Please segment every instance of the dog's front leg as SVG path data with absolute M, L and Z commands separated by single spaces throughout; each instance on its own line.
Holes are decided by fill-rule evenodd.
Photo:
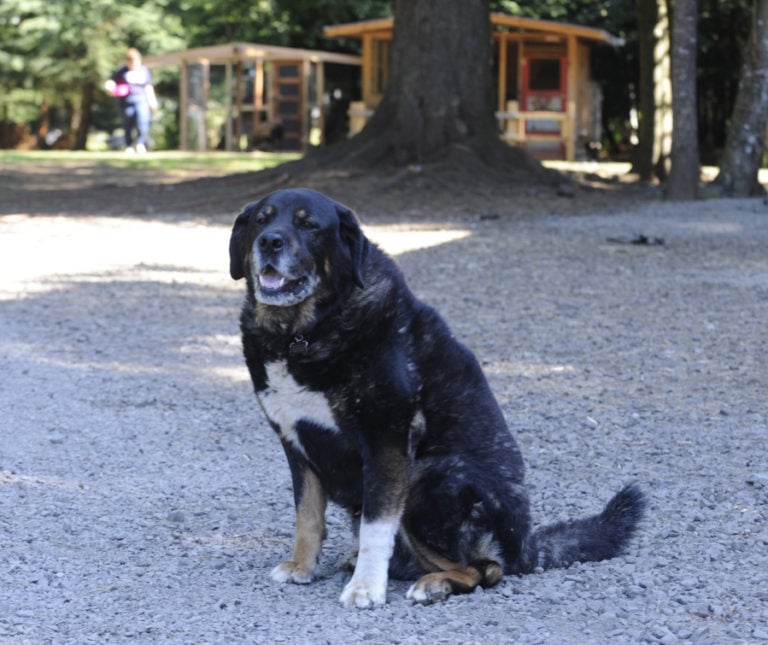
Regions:
M 357 561 L 353 575 L 341 594 L 340 600 L 345 607 L 369 608 L 382 605 L 386 602 L 389 563 L 392 555 L 405 500 L 408 472 L 408 461 L 404 450 L 392 446 L 380 447 L 369 451 L 370 459 L 364 463 L 364 492 L 363 515 L 360 525 Z
M 317 476 L 304 460 L 290 448 L 285 447 L 292 475 L 296 513 L 295 539 L 292 558 L 280 564 L 273 569 L 270 575 L 273 580 L 280 582 L 292 582 L 300 584 L 306 584 L 312 581 L 314 571 L 325 535 L 325 514 L 327 503 L 327 496 Z

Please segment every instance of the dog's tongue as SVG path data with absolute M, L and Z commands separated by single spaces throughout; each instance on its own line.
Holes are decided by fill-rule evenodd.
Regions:
M 262 287 L 266 289 L 273 290 L 281 288 L 285 283 L 285 278 L 278 272 L 271 268 L 266 270 L 259 275 L 259 280 Z

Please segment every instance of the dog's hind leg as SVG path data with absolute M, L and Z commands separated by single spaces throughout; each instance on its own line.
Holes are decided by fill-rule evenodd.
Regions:
M 425 604 L 441 601 L 451 594 L 470 593 L 478 586 L 489 587 L 493 586 L 500 581 L 503 575 L 503 568 L 500 562 L 493 559 L 476 560 L 467 565 L 463 565 L 446 559 L 411 537 L 409 543 L 421 565 L 428 570 L 438 570 L 423 576 L 413 584 L 407 593 L 407 598 Z

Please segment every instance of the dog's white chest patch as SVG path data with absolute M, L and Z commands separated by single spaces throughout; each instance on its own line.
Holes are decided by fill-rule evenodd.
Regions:
M 338 430 L 326 397 L 321 393 L 310 390 L 296 382 L 288 370 L 285 362 L 279 361 L 266 364 L 267 380 L 267 388 L 257 394 L 266 415 L 274 424 L 278 425 L 282 436 L 303 451 L 296 428 L 298 421 L 308 422 L 334 432 Z

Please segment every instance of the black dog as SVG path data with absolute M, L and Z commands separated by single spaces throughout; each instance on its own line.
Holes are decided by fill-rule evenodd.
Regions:
M 359 548 L 354 574 L 341 595 L 343 605 L 365 607 L 385 603 L 388 576 L 417 579 L 407 596 L 422 603 L 497 583 L 504 573 L 527 573 L 538 567 L 563 567 L 577 561 L 596 561 L 617 555 L 631 537 L 644 511 L 643 494 L 632 484 L 617 494 L 599 515 L 531 531 L 522 457 L 474 355 L 455 339 L 441 317 L 412 294 L 392 260 L 365 238 L 352 211 L 312 189 L 280 190 L 246 207 L 236 220 L 230 242 L 231 276 L 248 281 L 241 319 L 244 353 L 259 403 L 282 442 L 292 474 L 296 511 L 296 535 L 292 558 L 276 567 L 270 576 L 279 581 L 310 583 L 325 533 L 325 511 L 328 498 L 349 510 L 359 531 Z

